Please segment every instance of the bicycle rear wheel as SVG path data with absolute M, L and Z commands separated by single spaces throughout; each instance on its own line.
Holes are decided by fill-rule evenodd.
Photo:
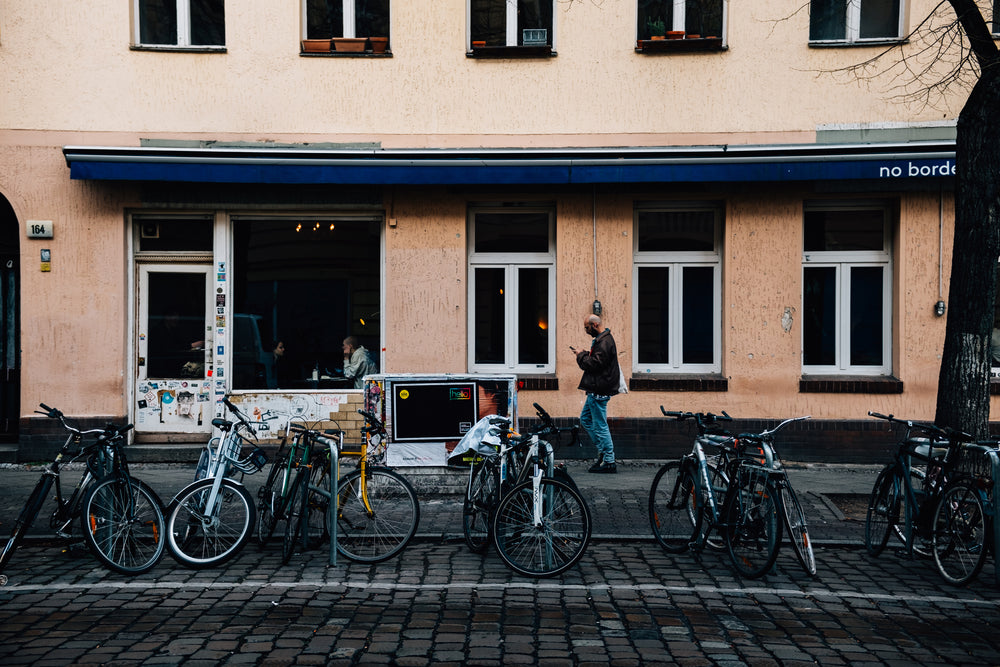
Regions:
M 340 553 L 351 560 L 371 563 L 383 561 L 394 556 L 404 549 L 415 533 L 419 522 L 419 505 L 416 494 L 409 482 L 390 468 L 367 466 L 363 485 L 361 468 L 352 471 L 339 480 L 338 495 L 338 521 L 337 548 Z
M 533 479 L 518 485 L 502 498 L 496 510 L 493 526 L 493 540 L 500 556 L 511 569 L 526 576 L 544 577 L 557 575 L 572 567 L 582 557 L 591 536 L 591 519 L 586 503 L 576 490 L 566 483 L 545 477 L 540 482 L 539 498 L 541 503 L 540 514 L 541 524 L 536 526 L 534 520 L 534 502 Z
M 280 493 L 287 466 L 287 451 L 283 456 L 279 451 L 279 456 L 275 459 L 269 472 L 267 480 L 258 491 L 256 538 L 259 546 L 263 548 L 274 534 L 278 521 L 282 519 L 287 498 Z M 275 485 L 279 487 L 276 491 Z
M 808 575 L 815 576 L 816 572 L 816 563 L 804 512 L 798 498 L 787 479 L 780 482 L 780 491 L 779 500 L 782 507 L 785 528 L 788 532 L 789 537 L 798 560 Z
M 35 486 L 15 522 L 11 534 L 0 555 L 0 573 L 5 568 L 17 547 L 24 538 L 45 501 L 52 486 L 54 478 L 49 474 L 43 474 Z M 4 585 L 8 582 L 6 575 L 0 574 L 0 585 Z
M 932 550 L 937 568 L 946 581 L 957 586 L 963 586 L 976 577 L 983 566 L 988 548 L 987 539 L 991 535 L 981 496 L 973 480 L 959 480 L 944 491 L 935 509 L 933 525 Z
M 211 517 L 205 511 L 215 479 L 210 477 L 193 483 L 184 488 L 172 503 L 168 512 L 167 529 L 168 546 L 173 557 L 184 566 L 196 569 L 205 568 L 224 563 L 236 555 L 250 538 L 255 518 L 255 508 L 252 497 L 244 486 L 228 478 L 223 478 Z
M 89 548 L 100 562 L 113 571 L 132 576 L 150 571 L 163 558 L 166 542 L 165 521 L 162 502 L 152 489 L 139 480 L 122 475 L 114 475 L 92 485 L 83 502 L 80 519 L 82 530 Z
M 723 512 L 726 542 L 732 562 L 739 573 L 748 578 L 757 578 L 765 574 L 774 565 L 782 537 L 782 525 L 777 515 L 776 492 L 769 478 L 770 470 L 754 466 L 743 465 L 738 470 L 737 479 L 732 483 L 737 487 L 731 490 Z
M 681 461 L 675 460 L 666 463 L 656 474 L 651 486 L 648 503 L 650 525 L 654 536 L 662 548 L 669 553 L 684 553 L 700 532 L 700 518 L 697 506 L 697 484 L 689 466 L 681 467 Z
M 306 504 L 306 497 L 308 493 L 308 484 L 306 476 L 302 470 L 295 478 L 291 485 L 286 519 L 285 530 L 282 545 L 282 565 L 287 564 L 295 550 L 301 534 Z
M 491 516 L 493 507 L 496 503 L 497 485 L 495 466 L 486 462 L 478 464 L 472 473 L 470 485 L 463 502 L 463 532 L 466 544 L 472 553 L 484 553 L 488 548 L 491 537 Z
M 865 544 L 869 553 L 874 556 L 878 556 L 884 549 L 888 541 L 891 531 L 896 530 L 899 521 L 900 501 L 899 485 L 893 466 L 887 466 L 879 473 L 870 496 L 866 518 L 865 533 Z

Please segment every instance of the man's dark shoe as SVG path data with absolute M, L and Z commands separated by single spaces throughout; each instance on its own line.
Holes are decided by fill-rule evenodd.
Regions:
M 617 473 L 617 468 L 616 463 L 608 463 L 603 461 L 599 463 L 592 466 L 588 471 L 592 473 Z

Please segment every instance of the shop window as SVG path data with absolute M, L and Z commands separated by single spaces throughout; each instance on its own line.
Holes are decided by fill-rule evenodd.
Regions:
M 720 371 L 721 324 L 720 304 L 721 284 L 721 263 L 720 242 L 721 212 L 714 206 L 692 205 L 688 206 L 644 204 L 635 211 L 634 254 L 634 370 L 640 373 L 716 373 Z
M 719 38 L 723 35 L 724 24 L 725 0 L 639 0 L 637 15 L 637 39 L 642 40 L 671 37 L 696 39 Z
M 504 49 L 509 53 L 516 48 L 528 49 L 539 54 L 551 53 L 554 33 L 553 10 L 554 0 L 468 0 L 469 32 L 473 52 L 489 53 L 489 49 Z
M 902 32 L 904 3 L 900 0 L 810 0 L 810 42 L 819 42 L 852 43 L 867 40 L 885 41 L 899 39 Z
M 804 221 L 802 344 L 803 372 L 807 374 L 886 375 L 891 372 L 891 300 L 889 236 L 891 212 L 889 206 L 811 206 L 806 208 Z
M 225 23 L 224 0 L 133 0 L 136 19 L 134 39 L 137 45 L 144 46 L 201 47 L 220 47 L 225 45 Z
M 378 360 L 381 347 L 380 332 L 380 220 L 369 218 L 247 218 L 233 218 L 233 244 L 232 327 L 233 331 L 232 380 L 233 389 L 318 389 L 354 386 L 342 380 L 343 340 L 352 335 Z M 280 341 L 283 349 L 276 353 Z
M 518 208 L 511 210 L 484 207 L 470 210 L 470 316 L 469 330 L 470 370 L 482 372 L 554 373 L 554 341 L 550 325 L 554 320 L 555 296 L 554 214 L 550 208 Z
M 148 215 L 135 215 L 133 218 L 137 250 L 141 253 L 211 253 L 213 249 L 213 238 L 214 220 L 212 216 L 196 216 L 192 217 L 172 216 L 168 217 Z
M 389 15 L 389 0 L 303 0 L 305 18 L 305 39 L 358 38 L 377 36 L 388 37 L 390 24 Z

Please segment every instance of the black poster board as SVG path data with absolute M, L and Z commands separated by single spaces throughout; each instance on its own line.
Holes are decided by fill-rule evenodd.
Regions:
M 477 386 L 475 382 L 420 382 L 392 384 L 392 441 L 439 441 L 458 440 L 478 421 L 477 398 Z

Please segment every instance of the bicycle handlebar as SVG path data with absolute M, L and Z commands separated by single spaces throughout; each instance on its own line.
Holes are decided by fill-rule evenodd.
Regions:
M 949 427 L 941 427 L 935 424 L 928 422 L 919 422 L 911 420 L 904 420 L 896 418 L 892 415 L 887 415 L 872 411 L 868 411 L 867 415 L 880 419 L 905 426 L 909 429 L 917 429 L 934 436 L 951 441 L 972 442 L 976 440 L 972 435 L 960 430 Z
M 798 421 L 809 419 L 812 417 L 807 415 L 808 416 L 803 416 L 787 419 L 781 422 L 772 429 L 764 431 L 758 434 L 749 434 L 740 437 L 750 437 L 765 438 L 769 437 L 781 429 L 788 424 Z
M 378 417 L 373 413 L 369 411 L 361 409 L 358 409 L 358 413 L 362 415 L 371 426 L 367 425 L 361 429 L 361 433 L 383 433 L 385 430 L 384 425 Z

